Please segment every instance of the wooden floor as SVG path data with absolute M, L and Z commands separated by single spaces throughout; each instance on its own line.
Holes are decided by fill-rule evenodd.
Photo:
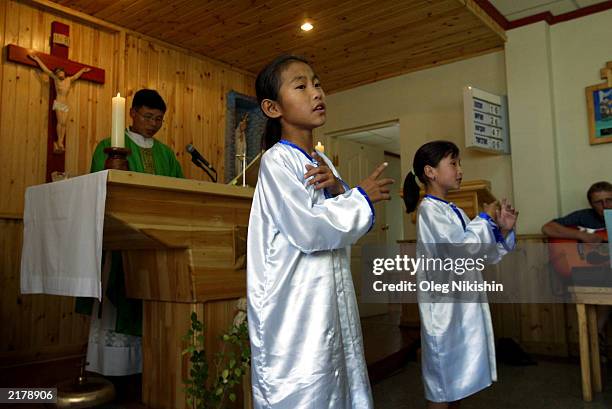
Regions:
M 399 313 L 393 312 L 389 314 L 366 318 L 362 320 L 362 329 L 364 340 L 365 355 L 371 382 L 375 383 L 391 375 L 403 367 L 410 359 L 414 360 L 418 346 L 418 329 L 410 328 L 403 328 L 399 326 Z M 79 372 L 79 366 L 82 361 L 82 357 L 71 357 L 63 360 L 29 365 L 4 368 L 0 368 L 0 387 L 51 387 L 62 381 L 76 377 Z M 111 405 L 105 405 L 104 408 L 113 409 L 145 409 L 144 405 L 140 404 L 140 395 L 141 379 L 139 375 L 131 377 L 110 378 L 116 386 L 119 399 Z M 2 404 L 3 408 L 27 409 L 43 409 L 47 407 L 42 404 L 34 405 L 23 404 L 15 405 Z

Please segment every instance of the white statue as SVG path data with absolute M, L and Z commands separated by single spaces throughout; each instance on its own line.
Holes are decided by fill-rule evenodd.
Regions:
M 245 113 L 240 122 L 236 128 L 234 136 L 235 138 L 236 159 L 235 162 L 235 175 L 237 175 L 244 171 L 242 164 L 246 161 L 244 159 L 246 156 L 247 151 L 246 134 L 247 125 L 248 117 L 249 113 Z
M 64 142 L 66 134 L 69 107 L 67 97 L 73 81 L 78 80 L 82 74 L 91 71 L 91 68 L 85 67 L 78 71 L 75 75 L 68 77 L 63 68 L 59 67 L 52 71 L 42 62 L 38 56 L 29 53 L 28 57 L 34 60 L 39 66 L 49 77 L 53 79 L 56 93 L 56 98 L 53 103 L 52 109 L 55 111 L 57 122 L 56 130 L 57 134 L 57 141 L 54 141 L 54 153 L 60 153 L 65 151 Z

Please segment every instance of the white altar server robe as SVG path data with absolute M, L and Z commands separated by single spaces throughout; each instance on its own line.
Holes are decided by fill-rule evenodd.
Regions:
M 487 387 L 497 380 L 494 339 L 490 311 L 488 303 L 478 303 L 456 302 L 452 303 L 434 302 L 419 302 L 421 325 L 422 369 L 426 400 L 434 402 L 451 402 L 462 399 Z M 426 244 L 454 244 L 459 245 L 480 243 L 489 245 L 481 246 L 472 246 L 468 249 L 480 248 L 484 254 L 474 254 L 479 257 L 485 256 L 488 263 L 494 264 L 500 261 L 503 255 L 515 245 L 514 231 L 510 232 L 503 242 L 496 243 L 493 223 L 479 216 L 471 221 L 464 211 L 447 202 L 435 197 L 426 196 L 419 206 L 417 222 L 417 255 L 428 257 L 444 257 L 446 254 L 435 254 L 437 248 L 444 253 L 449 247 L 428 245 Z M 427 279 L 426 274 L 419 270 L 417 277 L 421 280 Z
M 331 198 L 326 192 L 307 185 L 305 164 L 317 164 L 306 152 L 286 141 L 280 141 L 263 155 L 249 220 L 247 258 L 248 316 L 252 361 L 253 407 L 282 409 L 315 408 L 352 408 L 367 409 L 372 407 L 371 393 L 364 356 L 359 314 L 350 269 L 349 246 L 367 232 L 374 223 L 374 213 L 369 199 L 360 188 L 348 189 L 344 194 Z M 321 153 L 327 165 L 338 175 L 331 162 Z

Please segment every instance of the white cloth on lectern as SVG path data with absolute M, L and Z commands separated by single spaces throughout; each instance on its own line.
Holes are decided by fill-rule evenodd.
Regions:
M 24 233 L 21 263 L 21 294 L 41 293 L 59 295 L 93 297 L 101 299 L 101 265 L 106 186 L 108 171 L 102 171 L 57 182 L 29 187 L 25 193 Z

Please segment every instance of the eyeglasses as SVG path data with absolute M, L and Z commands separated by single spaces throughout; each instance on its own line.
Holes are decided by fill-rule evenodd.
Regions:
M 148 114 L 144 114 L 144 115 L 137 111 L 135 112 L 144 120 L 149 122 L 153 122 L 161 124 L 164 122 L 163 116 L 156 116 Z

